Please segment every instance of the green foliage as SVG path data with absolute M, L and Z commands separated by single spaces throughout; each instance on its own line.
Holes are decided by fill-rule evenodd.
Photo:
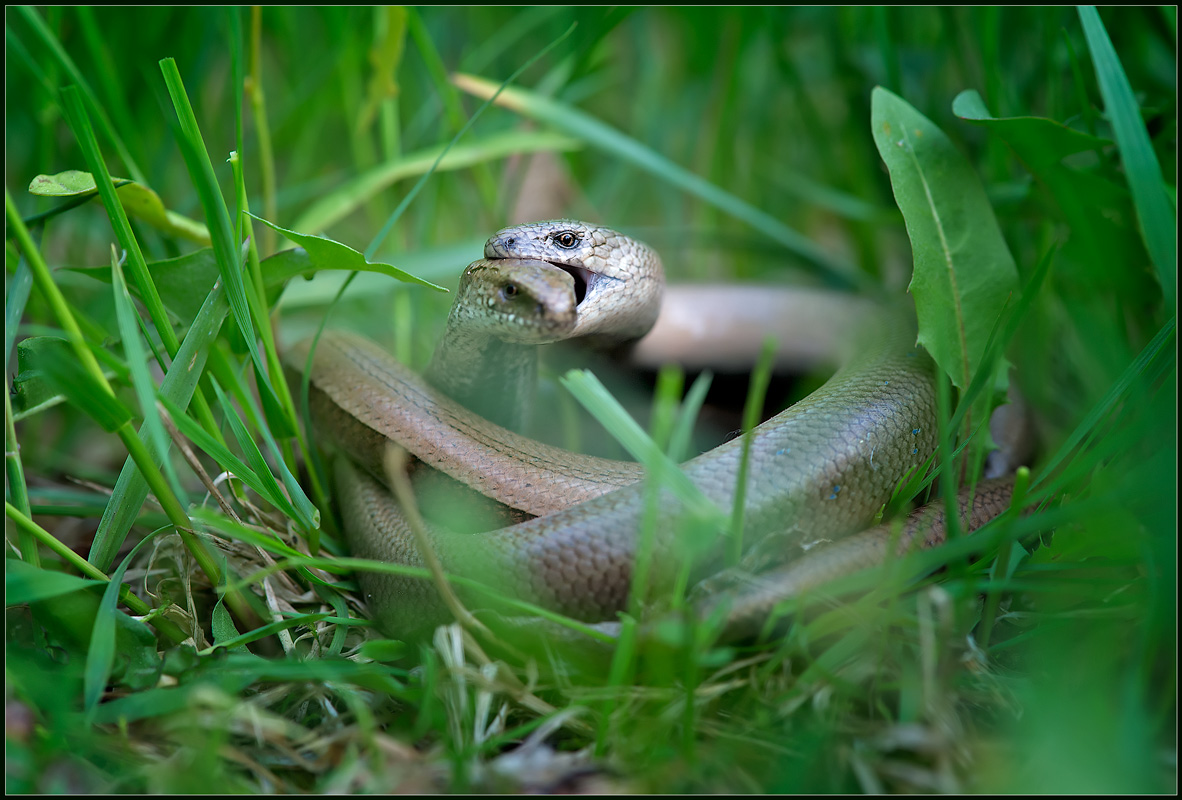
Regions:
M 6 11 L 6 340 L 19 362 L 7 434 L 6 789 L 13 792 L 510 791 L 579 788 L 672 792 L 1170 792 L 1176 789 L 1176 27 L 1173 8 L 419 8 L 14 7 Z M 1030 497 L 1045 507 L 844 584 L 850 599 L 798 612 L 778 639 L 739 647 L 713 647 L 707 629 L 667 624 L 650 641 L 633 626 L 614 655 L 549 644 L 530 661 L 511 649 L 487 652 L 453 627 L 418 645 L 377 638 L 360 613 L 325 487 L 295 481 L 312 453 L 278 366 L 277 348 L 309 333 L 328 315 L 422 362 L 442 324 L 448 301 L 423 278 L 451 287 L 489 233 L 545 199 L 543 216 L 582 216 L 634 232 L 661 252 L 672 279 L 824 282 L 888 297 L 913 284 L 924 337 L 959 389 L 945 434 L 951 450 L 982 427 L 966 404 L 991 400 L 995 365 L 1007 360 L 1039 423 Z M 632 429 L 631 444 L 655 465 L 682 451 L 707 384 L 698 382 L 676 415 L 680 380 L 662 377 L 651 434 Z M 545 192 L 525 174 L 528 163 L 565 192 Z M 589 746 L 612 770 L 586 774 Z M 276 254 L 273 230 L 304 244 Z M 295 231 L 253 225 L 259 219 L 288 220 Z M 173 422 L 185 449 L 160 434 Z M 371 270 L 345 286 L 343 269 Z M 363 254 L 340 242 L 373 242 Z
M 150 188 L 126 179 L 113 178 L 120 201 L 125 210 L 165 233 L 185 238 L 198 244 L 209 244 L 208 230 L 200 223 L 188 219 L 165 208 L 159 196 Z M 75 170 L 68 170 L 52 175 L 39 175 L 33 178 L 28 189 L 30 194 L 47 197 L 88 197 L 98 193 L 98 188 L 91 173 Z M 74 204 L 64 204 L 59 210 L 67 210 Z
M 254 217 L 303 248 L 309 256 L 308 270 L 328 270 L 335 269 L 353 271 L 372 271 L 409 283 L 413 283 L 442 291 L 446 290 L 397 268 L 387 264 L 369 262 L 363 254 L 345 245 L 326 238 L 287 230 L 260 218 Z M 279 286 L 286 282 L 280 279 Z
M 18 362 L 23 369 L 14 382 L 18 388 L 18 410 L 33 410 L 43 408 L 58 396 L 64 397 L 90 416 L 106 431 L 113 432 L 132 418 L 131 410 L 115 396 L 106 391 L 79 363 L 66 340 L 56 337 L 36 337 L 21 341 L 19 347 Z
M 1176 215 L 1171 209 L 1160 167 L 1142 120 L 1139 107 L 1124 70 L 1095 8 L 1081 6 L 1079 13 L 1094 63 L 1100 92 L 1104 100 L 1107 118 L 1113 129 L 1136 208 L 1141 229 L 1158 274 L 1167 304 L 1171 304 L 1176 300 L 1177 262 L 1176 232 Z
M 914 265 L 909 290 L 915 299 L 919 325 L 919 341 L 960 389 L 966 389 L 979 366 L 991 333 L 1017 286 L 1017 270 L 979 180 L 943 132 L 902 99 L 879 87 L 872 96 L 871 122 L 878 151 L 890 171 L 896 201 L 904 215 L 912 247 Z

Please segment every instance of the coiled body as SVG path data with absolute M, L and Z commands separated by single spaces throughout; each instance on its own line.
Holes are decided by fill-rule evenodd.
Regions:
M 482 420 L 466 418 L 461 409 L 419 386 L 413 391 L 427 402 L 419 406 L 439 422 L 430 442 L 408 442 L 408 450 L 461 481 L 484 488 L 492 480 L 512 484 L 511 492 L 539 482 L 552 505 L 598 491 L 602 494 L 516 525 L 472 536 L 433 530 L 431 544 L 448 572 L 477 579 L 502 592 L 587 621 L 609 619 L 626 606 L 646 495 L 634 465 L 618 470 L 600 459 L 554 459 L 551 448 L 515 447 L 522 439 Z M 753 433 L 744 517 L 752 540 L 768 532 L 787 533 L 785 541 L 836 538 L 866 526 L 904 475 L 923 464 L 936 446 L 934 391 L 929 359 L 906 345 L 907 333 L 880 336 L 877 345 L 848 364 L 820 390 L 761 425 Z M 383 487 L 367 475 L 343 463 L 338 469 L 338 488 L 351 548 L 357 556 L 410 565 L 422 565 L 411 534 L 392 507 Z M 376 573 L 362 578 L 373 612 L 390 628 L 438 621 L 441 611 L 429 583 Z M 737 438 L 682 465 L 686 475 L 719 509 L 729 510 L 734 500 L 743 440 Z M 657 534 L 660 561 L 665 561 L 685 512 L 671 495 L 662 494 Z M 390 377 L 383 366 L 369 360 L 369 368 L 384 374 L 385 392 L 412 388 Z M 324 394 L 318 404 L 334 405 L 334 385 L 318 384 L 314 366 L 313 385 Z
M 425 463 L 488 496 L 538 518 L 472 536 L 432 530 L 431 543 L 447 572 L 476 579 L 499 591 L 586 620 L 610 619 L 626 605 L 647 493 L 638 465 L 580 456 L 534 442 L 473 413 L 366 342 L 331 333 L 321 340 L 310 377 L 317 427 L 366 469 L 358 470 L 343 461 L 337 469 L 338 492 L 350 545 L 355 555 L 407 565 L 423 564 L 409 530 L 384 490 L 367 472 L 378 475 L 383 442 L 394 440 Z M 865 527 L 902 478 L 926 462 L 936 444 L 933 368 L 927 355 L 914 348 L 914 330 L 906 314 L 865 308 L 858 316 L 857 351 L 821 389 L 759 426 L 752 435 L 744 514 L 747 542 L 773 532 L 787 544 L 836 538 Z M 665 279 L 653 251 L 615 232 L 564 220 L 505 229 L 488 241 L 485 260 L 538 260 L 570 273 L 578 319 L 571 329 L 587 335 L 630 339 L 646 331 L 658 314 L 650 303 L 628 311 L 629 295 L 660 299 Z M 374 616 L 392 631 L 434 623 L 444 615 L 429 582 L 382 574 L 366 574 L 361 577 Z M 729 513 L 736 495 L 742 440 L 731 441 L 684 464 L 685 475 L 720 509 Z M 674 561 L 675 538 L 687 513 L 666 491 L 659 499 L 657 577 Z M 703 557 L 708 569 L 719 566 L 716 549 Z M 297 347 L 289 363 L 302 364 L 306 351 Z M 613 309 L 623 316 L 619 331 L 611 327 Z

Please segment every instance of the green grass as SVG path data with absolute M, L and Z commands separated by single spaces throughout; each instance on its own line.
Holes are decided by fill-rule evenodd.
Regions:
M 6 789 L 15 792 L 400 791 L 553 789 L 593 757 L 592 787 L 652 792 L 1173 792 L 1176 788 L 1176 11 L 1171 8 L 744 9 L 244 8 L 6 8 L 6 364 L 14 394 L 6 399 Z M 629 633 L 614 658 L 562 649 L 535 662 L 445 629 L 426 644 L 385 640 L 362 619 L 322 475 L 300 484 L 314 450 L 276 365 L 282 347 L 326 325 L 360 330 L 417 367 L 428 358 L 451 298 L 396 279 L 399 270 L 446 287 L 514 212 L 527 156 L 551 153 L 569 199 L 545 213 L 607 222 L 659 249 L 673 280 L 758 280 L 844 287 L 879 296 L 902 294 L 916 264 L 946 309 L 960 300 L 940 282 L 980 260 L 1005 302 L 1002 319 L 965 301 L 974 342 L 957 343 L 958 321 L 932 321 L 926 339 L 953 364 L 942 453 L 977 464 L 975 445 L 960 450 L 1006 363 L 1034 409 L 1040 442 L 1028 495 L 1046 507 L 915 559 L 940 574 L 916 583 L 890 568 L 851 580 L 848 604 L 809 608 L 772 641 L 735 647 Z M 637 429 L 631 443 L 656 464 L 687 435 L 674 410 L 681 382 L 667 375 L 655 401 L 652 441 Z M 910 141 L 916 173 L 883 158 L 873 122 L 905 118 L 943 142 L 938 160 Z M 91 171 L 100 198 L 40 197 L 25 191 L 36 175 Z M 285 240 L 244 211 L 301 234 L 322 234 L 353 249 L 267 260 Z M 173 218 L 132 204 L 153 189 Z M 173 424 L 190 450 L 161 457 Z M 957 214 L 925 228 L 924 207 Z M 368 261 L 367 271 L 347 282 L 339 269 Z

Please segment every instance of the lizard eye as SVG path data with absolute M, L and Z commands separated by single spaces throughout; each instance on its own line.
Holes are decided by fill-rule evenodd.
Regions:
M 511 299 L 515 297 L 518 293 L 518 287 L 512 283 L 508 283 L 502 288 L 501 292 L 504 298 Z
M 572 231 L 564 231 L 553 236 L 553 241 L 560 247 L 566 249 L 570 249 L 576 246 L 580 242 L 580 237 Z

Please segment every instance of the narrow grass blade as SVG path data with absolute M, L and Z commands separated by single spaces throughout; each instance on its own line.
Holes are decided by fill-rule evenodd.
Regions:
M 175 403 L 178 408 L 187 407 L 204 370 L 209 351 L 229 310 L 223 288 L 219 283 L 209 294 L 183 341 L 159 388 L 159 398 Z M 141 509 L 148 492 L 148 485 L 129 458 L 124 464 L 98 528 L 89 555 L 89 560 L 103 570 L 109 567 Z M 153 459 L 165 458 L 165 453 L 153 453 Z M 141 430 L 140 435 L 147 442 L 147 431 Z
M 436 160 L 403 199 L 365 251 L 367 258 L 372 257 L 405 210 L 417 195 L 443 159 L 457 142 L 461 139 L 498 95 L 515 80 L 519 75 L 569 37 L 576 26 L 572 25 L 565 32 L 520 66 L 509 78 L 493 91 L 485 102 L 477 109 L 466 123 L 443 149 Z
M 748 392 L 744 407 L 742 422 L 744 437 L 730 522 L 731 537 L 728 541 L 727 563 L 731 566 L 738 564 L 743 548 L 743 528 L 752 431 L 759 424 L 767 389 L 770 381 L 776 345 L 776 341 L 770 337 L 764 341 L 754 369 L 751 374 Z
M 48 28 L 35 9 L 24 6 L 16 9 L 30 27 L 46 50 L 66 73 L 72 82 L 80 88 L 91 112 L 95 114 L 104 135 L 114 148 L 127 168 L 133 179 L 141 183 L 146 183 L 144 176 L 106 114 L 82 73 L 77 67 L 57 38 Z
M 572 370 L 561 379 L 561 383 L 620 443 L 631 455 L 639 461 L 661 486 L 665 487 L 697 517 L 725 527 L 727 518 L 685 475 L 678 467 L 643 430 L 593 374 L 584 370 Z
M 176 353 L 179 344 L 147 268 L 143 254 L 131 228 L 122 204 L 101 154 L 76 87 L 68 86 L 61 91 L 61 102 L 65 115 L 82 151 L 109 218 L 117 240 L 127 255 L 129 269 L 150 317 L 170 356 Z
M 137 315 L 125 282 L 117 254 L 112 246 L 111 259 L 113 290 L 113 300 L 121 339 L 131 375 L 133 388 L 138 399 L 143 420 L 143 429 L 147 431 L 149 441 L 157 453 L 168 453 L 168 440 L 156 406 L 156 388 L 149 370 L 150 361 L 140 338 Z M 169 458 L 163 458 L 161 462 L 175 494 L 180 498 L 186 497 Z
M 98 380 L 79 363 L 76 349 L 66 340 L 55 337 L 32 337 L 22 341 L 19 346 L 22 373 L 39 374 L 50 390 L 64 396 L 66 400 L 92 419 L 107 432 L 115 432 L 125 423 L 132 419 L 132 410 L 110 391 L 103 375 L 103 380 Z
M 105 589 L 94 621 L 84 674 L 84 697 L 83 708 L 88 720 L 93 720 L 93 712 L 96 707 L 109 678 L 114 662 L 116 651 L 116 623 L 119 612 L 116 607 L 119 600 L 123 577 L 136 555 L 161 532 L 171 532 L 172 526 L 167 526 L 151 533 L 135 545 L 112 575 Z M 124 623 L 143 625 L 127 618 Z
M 243 277 L 242 262 L 225 202 L 184 85 L 174 61 L 168 57 L 159 62 L 181 129 L 178 139 L 185 162 L 196 189 L 209 226 L 222 280 L 226 287 L 226 298 L 249 353 L 254 369 L 259 396 L 269 423 L 283 435 L 294 435 L 293 422 L 288 419 L 265 367 L 254 332 L 250 301 Z M 268 324 L 264 319 L 258 324 Z
M 515 131 L 490 134 L 474 141 L 452 147 L 444 156 L 440 156 L 449 146 L 439 145 L 396 157 L 346 182 L 311 205 L 293 224 L 293 228 L 304 231 L 321 231 L 330 227 L 400 180 L 428 173 L 434 165 L 434 171 L 455 171 L 484 164 L 516 154 L 575 150 L 582 146 L 579 140 L 568 136 L 545 131 Z
M 247 462 L 242 461 L 227 448 L 205 432 L 176 404 L 167 400 L 162 400 L 178 430 L 215 461 L 222 468 L 241 480 L 269 503 L 291 518 L 299 521 L 307 526 L 310 520 L 302 519 L 282 491 L 258 449 L 228 400 L 219 388 L 219 396 L 226 416 L 238 442 L 246 451 Z
M 688 457 L 688 450 L 694 426 L 711 384 L 713 374 L 704 370 L 695 380 L 683 399 L 676 423 L 671 434 L 667 452 L 674 463 L 680 463 Z
M 27 517 L 32 515 L 19 443 L 16 436 L 11 400 L 11 392 L 5 394 L 4 427 L 5 457 L 5 470 L 7 493 L 14 507 Z M 21 559 L 35 567 L 40 564 L 40 555 L 36 540 L 27 531 L 20 529 L 17 536 Z
M 429 35 L 417 10 L 409 7 L 407 19 L 408 30 L 426 67 L 436 91 L 441 99 L 449 128 L 455 131 L 461 130 L 466 122 L 459 92 L 450 82 L 444 62 Z M 491 169 L 485 164 L 474 164 L 472 172 L 484 207 L 495 208 L 497 195 L 497 185 Z
M 11 375 L 10 360 L 16 335 L 29 297 L 33 281 L 27 258 L 22 251 L 17 266 L 6 287 L 4 345 L 5 351 L 5 373 Z M 40 245 L 39 229 L 36 245 Z
M 1177 222 L 1167 195 L 1162 173 L 1129 81 L 1097 11 L 1094 6 L 1079 6 L 1078 11 L 1092 57 L 1107 116 L 1112 126 L 1133 198 L 1143 236 L 1161 283 L 1167 306 L 1172 307 L 1176 297 L 1177 265 Z
M 1043 467 L 1038 480 L 1033 483 L 1035 488 L 1053 474 L 1055 470 L 1096 427 L 1099 423 L 1113 408 L 1124 395 L 1157 359 L 1161 353 L 1173 353 L 1167 346 L 1175 335 L 1176 325 L 1176 316 L 1171 318 L 1128 366 L 1124 372 Z

